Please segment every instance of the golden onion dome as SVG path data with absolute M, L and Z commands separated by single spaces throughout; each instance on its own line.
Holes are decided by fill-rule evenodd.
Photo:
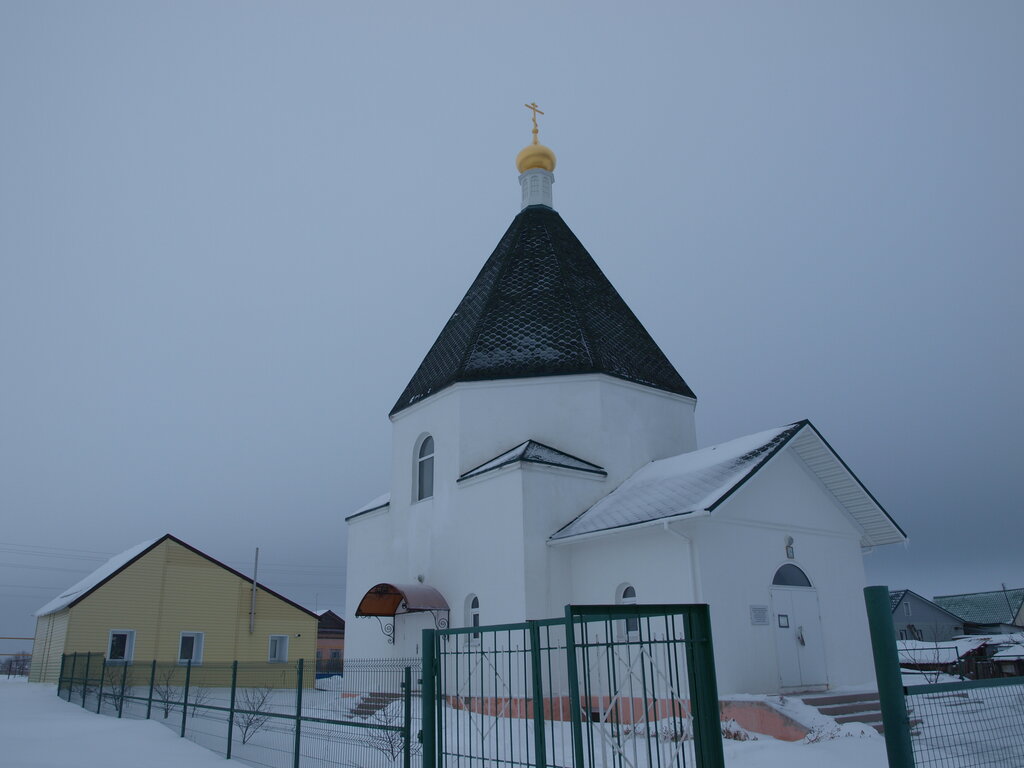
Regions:
M 532 143 L 521 150 L 516 157 L 516 167 L 520 173 L 533 169 L 542 169 L 550 172 L 554 171 L 556 164 L 556 157 L 554 152 L 548 147 L 538 143 Z

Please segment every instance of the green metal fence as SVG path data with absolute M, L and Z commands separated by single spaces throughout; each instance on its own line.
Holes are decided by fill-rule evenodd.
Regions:
M 472 766 L 532 766 L 536 768 L 685 768 L 721 768 L 723 758 L 708 606 L 567 606 L 564 618 L 494 626 L 424 631 L 423 724 L 424 768 L 468 768 Z
M 1024 677 L 950 682 L 920 685 L 903 685 L 887 587 L 867 587 L 865 593 L 890 768 L 970 768 L 992 766 L 1003 768 L 1024 767 Z
M 66 655 L 62 660 L 57 695 L 96 713 L 125 718 L 152 719 L 167 725 L 180 735 L 228 758 L 267 768 L 304 768 L 360 765 L 370 768 L 408 768 L 419 753 L 419 659 L 347 660 L 345 674 L 318 680 L 302 659 L 294 663 L 180 664 L 173 662 L 110 664 L 101 653 Z

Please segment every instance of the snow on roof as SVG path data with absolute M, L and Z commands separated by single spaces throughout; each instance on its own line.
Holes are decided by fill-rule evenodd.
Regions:
M 942 596 L 936 596 L 933 601 L 943 608 L 961 617 L 966 621 L 979 624 L 1013 624 L 1024 603 L 1024 588 Z
M 990 638 L 986 636 L 967 636 L 948 641 L 935 642 L 912 640 L 897 640 L 899 658 L 900 664 L 950 664 L 969 653 L 989 643 Z
M 653 522 L 671 517 L 702 512 L 711 513 L 784 447 L 803 462 L 827 490 L 861 535 L 861 546 L 872 546 L 905 541 L 907 536 L 809 421 L 803 421 L 743 437 L 711 447 L 652 462 L 639 470 L 611 493 L 551 537 L 553 541 L 581 535 Z
M 134 546 L 116 555 L 80 581 L 40 608 L 34 615 L 38 617 L 59 611 L 67 607 L 74 601 L 115 573 L 129 562 L 161 539 L 151 539 Z
M 1020 660 L 1024 659 L 1024 643 L 1016 643 L 1003 648 L 994 654 L 993 658 L 1001 661 Z
M 587 533 L 630 526 L 669 517 L 707 510 L 721 500 L 767 459 L 806 423 L 800 422 L 742 437 L 728 442 L 649 463 L 635 473 L 616 489 L 554 535 L 552 539 L 563 539 Z
M 599 466 L 533 440 L 527 440 L 514 448 L 467 472 L 460 477 L 460 481 L 518 462 L 526 462 L 572 469 L 597 474 L 607 475 L 606 471 Z
M 390 501 L 390 491 L 375 498 L 364 505 L 344 519 L 348 520 L 366 512 L 372 511 L 383 507 L 389 505 Z
M 890 596 L 891 611 L 895 611 L 903 597 L 910 590 L 890 590 L 889 596 Z

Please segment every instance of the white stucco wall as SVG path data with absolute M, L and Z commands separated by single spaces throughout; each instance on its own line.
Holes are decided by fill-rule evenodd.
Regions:
M 355 519 L 349 523 L 346 654 L 351 657 L 414 652 L 418 645 L 408 617 L 396 621 L 396 646 L 386 648 L 376 620 L 355 618 L 354 612 L 366 590 L 380 582 L 412 583 L 420 579 L 442 592 L 451 607 L 451 626 L 465 625 L 464 599 L 471 591 L 481 599 L 481 622 L 496 623 L 548 617 L 553 605 L 560 612 L 568 591 L 565 578 L 550 577 L 553 561 L 546 539 L 645 463 L 695 448 L 694 401 L 597 374 L 467 383 L 452 386 L 393 417 L 391 507 Z M 458 483 L 459 476 L 530 438 L 608 469 L 608 478 L 524 464 Z M 430 499 L 414 502 L 417 447 L 427 433 L 434 438 L 434 496 Z M 554 600 L 548 584 L 559 583 Z
M 373 584 L 423 582 L 441 591 L 451 607 L 451 626 L 466 626 L 466 596 L 477 594 L 483 625 L 560 616 L 566 603 L 614 603 L 623 584 L 632 584 L 641 603 L 706 602 L 710 603 L 720 690 L 725 693 L 778 691 L 779 684 L 774 613 L 768 625 L 751 624 L 750 606 L 771 604 L 771 577 L 786 560 L 785 538 L 795 540 L 795 564 L 804 570 L 817 590 L 830 687 L 870 682 L 872 671 L 862 595 L 865 581 L 858 529 L 795 453 L 786 448 L 709 516 L 606 535 L 558 546 L 547 544 L 550 535 L 601 498 L 647 461 L 695 449 L 692 401 L 598 375 L 456 384 L 393 418 L 392 499 L 389 509 L 358 517 L 349 524 L 347 656 L 418 655 L 421 627 L 434 625 L 431 617 L 400 617 L 396 623 L 396 645 L 388 648 L 375 620 L 354 618 L 359 600 Z M 606 468 L 608 478 L 519 463 L 458 484 L 458 476 L 531 438 Z M 435 438 L 434 498 L 414 503 L 415 450 L 425 433 Z
M 750 606 L 771 605 L 771 582 L 778 567 L 790 561 L 805 571 L 818 593 L 829 687 L 867 683 L 873 680 L 870 649 L 862 593 L 865 581 L 858 531 L 797 457 L 785 449 L 710 516 L 672 523 L 670 527 L 692 539 L 695 552 L 692 561 L 689 543 L 656 526 L 616 533 L 551 548 L 567 553 L 574 603 L 613 603 L 622 584 L 633 584 L 640 603 L 691 603 L 698 594 L 710 605 L 719 689 L 722 694 L 778 692 L 780 684 L 776 652 L 776 624 L 774 612 L 767 626 L 751 624 Z M 796 559 L 786 560 L 785 536 L 794 538 Z

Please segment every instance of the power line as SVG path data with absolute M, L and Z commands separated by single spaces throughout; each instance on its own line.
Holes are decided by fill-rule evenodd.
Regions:
M 77 569 L 61 568 L 53 566 L 46 566 L 16 563 L 0 563 L 0 567 L 25 568 L 25 569 L 42 570 L 58 571 L 74 573 L 82 575 L 89 573 L 89 571 L 81 569 Z

